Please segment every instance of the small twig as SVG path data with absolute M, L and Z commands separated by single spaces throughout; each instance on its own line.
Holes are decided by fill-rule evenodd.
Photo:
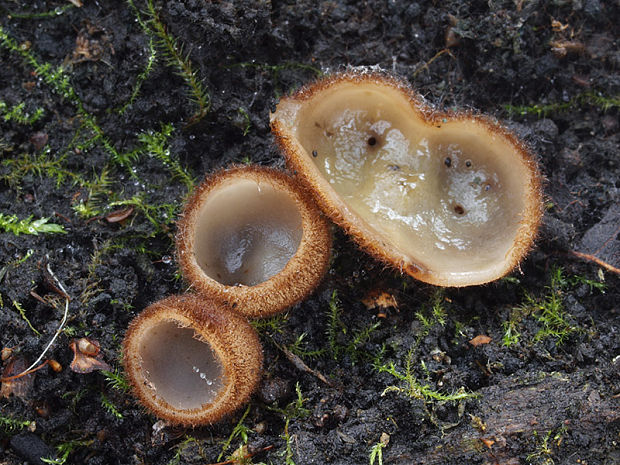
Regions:
M 582 259 L 586 260 L 591 261 L 608 270 L 616 274 L 620 274 L 620 269 L 604 261 L 593 255 L 571 250 L 570 253 L 575 256 Z
M 299 357 L 293 353 L 287 348 L 278 344 L 274 342 L 274 343 L 284 354 L 291 363 L 297 368 L 302 371 L 309 373 L 313 375 L 326 384 L 333 387 L 333 384 L 329 381 L 319 372 L 311 368 Z
M 454 58 L 454 56 L 448 48 L 444 48 L 438 52 L 429 60 L 425 63 L 419 68 L 415 70 L 413 74 L 413 78 L 415 78 L 420 72 L 424 70 L 428 70 L 430 65 L 437 59 L 441 56 L 446 53 L 453 58 Z
M 45 301 L 39 294 L 34 291 L 30 291 L 30 295 L 34 298 L 40 302 L 45 305 L 50 305 L 49 302 Z

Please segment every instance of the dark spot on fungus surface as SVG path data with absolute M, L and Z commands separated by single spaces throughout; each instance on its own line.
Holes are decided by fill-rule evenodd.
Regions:
M 243 317 L 223 306 L 193 295 L 172 296 L 151 305 L 132 321 L 123 344 L 125 370 L 136 394 L 143 405 L 157 416 L 171 422 L 194 426 L 213 423 L 232 413 L 249 400 L 261 377 L 262 361 L 262 350 L 256 332 Z
M 219 302 L 233 302 L 238 305 L 237 310 L 248 317 L 265 317 L 281 311 L 306 297 L 320 281 L 328 265 L 331 242 L 328 225 L 310 198 L 293 179 L 274 169 L 245 166 L 222 171 L 208 177 L 189 200 L 178 228 L 177 247 L 180 267 L 187 279 L 198 292 Z
M 373 255 L 425 282 L 447 286 L 463 286 L 485 283 L 503 276 L 516 266 L 530 248 L 542 216 L 540 175 L 533 157 L 516 137 L 501 126 L 487 118 L 466 113 L 441 114 L 428 107 L 420 96 L 401 80 L 377 72 L 364 70 L 333 75 L 280 100 L 275 113 L 271 115 L 271 128 L 290 168 L 311 188 L 324 213 L 351 234 L 360 245 Z M 420 268 L 399 266 L 402 262 L 418 263 Z M 310 157 L 311 149 L 321 152 L 321 159 Z M 321 129 L 315 128 L 314 121 L 322 121 Z
M 312 156 L 316 158 L 318 156 L 318 152 L 315 150 L 312 151 Z

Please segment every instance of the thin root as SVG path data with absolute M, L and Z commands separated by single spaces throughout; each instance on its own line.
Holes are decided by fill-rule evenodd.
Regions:
M 620 274 L 620 269 L 604 261 L 593 255 L 575 251 L 570 251 L 571 254 L 579 258 L 596 263 L 598 265 L 616 274 Z

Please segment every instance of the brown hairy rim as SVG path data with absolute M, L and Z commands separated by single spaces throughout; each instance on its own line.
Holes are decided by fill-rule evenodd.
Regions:
M 139 401 L 153 414 L 172 423 L 193 426 L 211 424 L 232 413 L 247 402 L 260 381 L 261 377 L 263 355 L 261 346 L 256 332 L 243 317 L 225 307 L 191 294 L 179 296 L 170 296 L 149 306 L 131 322 L 123 343 L 124 365 L 128 378 Z M 220 387 L 212 401 L 196 408 L 176 408 L 156 393 L 158 386 L 153 386 L 144 370 L 144 361 L 140 354 L 148 343 L 153 328 L 173 323 L 180 329 L 191 328 L 195 333 L 194 339 L 209 345 L 216 358 L 221 364 L 223 377 Z M 180 353 L 172 353 L 167 357 L 180 359 L 187 355 Z M 177 363 L 170 363 L 170 371 L 177 367 Z M 163 372 L 169 367 L 161 365 L 158 370 Z
M 485 283 L 500 278 L 516 267 L 532 246 L 543 214 L 540 172 L 533 156 L 522 142 L 512 133 L 492 119 L 469 112 L 437 112 L 431 107 L 403 81 L 387 74 L 374 71 L 352 71 L 332 75 L 304 87 L 291 96 L 282 98 L 271 118 L 271 128 L 277 144 L 285 157 L 289 168 L 312 193 L 323 212 L 355 239 L 358 244 L 373 256 L 422 281 L 441 286 L 465 286 Z M 450 270 L 438 269 L 425 251 L 418 253 L 405 252 L 390 235 L 378 230 L 355 211 L 350 202 L 339 194 L 312 160 L 317 158 L 317 151 L 306 142 L 305 147 L 301 140 L 312 122 L 301 121 L 305 114 L 318 119 L 315 108 L 329 108 L 326 102 L 333 101 L 339 88 L 365 87 L 377 92 L 384 92 L 410 116 L 412 122 L 430 132 L 440 131 L 465 133 L 459 126 L 470 126 L 474 133 L 505 147 L 509 155 L 506 162 L 515 167 L 515 172 L 522 173 L 519 201 L 522 205 L 513 234 L 506 239 L 511 244 L 499 254 L 502 258 L 487 269 L 473 272 L 462 272 L 458 269 Z M 457 205 L 456 212 L 462 212 Z
M 179 221 L 176 239 L 178 260 L 182 273 L 197 292 L 217 301 L 228 305 L 247 317 L 265 317 L 278 313 L 299 302 L 309 295 L 319 283 L 328 267 L 331 248 L 331 236 L 328 223 L 310 197 L 295 180 L 278 170 L 270 168 L 253 166 L 239 166 L 217 172 L 207 177 L 195 191 L 189 200 Z M 286 195 L 287 201 L 298 211 L 301 223 L 301 233 L 297 249 L 279 272 L 264 281 L 252 285 L 230 284 L 220 281 L 217 276 L 212 276 L 206 273 L 197 260 L 198 243 L 196 237 L 203 207 L 221 189 L 234 185 L 237 181 L 244 182 L 251 181 L 271 189 L 279 195 Z

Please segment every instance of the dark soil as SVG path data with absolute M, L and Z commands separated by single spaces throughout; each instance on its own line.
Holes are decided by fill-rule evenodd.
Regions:
M 0 40 L 0 150 L 0 213 L 63 225 L 66 234 L 0 234 L 0 345 L 5 376 L 35 361 L 60 324 L 64 305 L 46 269 L 47 264 L 71 296 L 67 325 L 46 356 L 63 365 L 60 373 L 47 366 L 17 383 L 5 383 L 0 405 L 0 464 L 41 463 L 36 457 L 68 454 L 66 464 L 202 464 L 223 461 L 244 443 L 253 463 L 369 464 L 371 450 L 382 450 L 382 463 L 493 464 L 620 464 L 620 284 L 611 267 L 620 267 L 619 132 L 620 55 L 617 32 L 620 13 L 618 2 L 593 0 L 432 2 L 378 1 L 317 2 L 271 1 L 208 2 L 203 0 L 156 2 L 160 19 L 211 98 L 202 118 L 185 79 L 155 39 L 156 61 L 147 69 L 150 39 L 127 2 L 84 0 L 81 9 L 65 1 L 0 1 L 1 30 L 43 65 L 62 66 L 75 95 L 65 94 L 18 51 Z M 490 285 L 461 289 L 440 289 L 414 281 L 372 260 L 336 229 L 331 269 L 315 294 L 283 316 L 257 325 L 266 352 L 263 382 L 242 423 L 252 430 L 234 437 L 219 460 L 223 447 L 245 410 L 212 427 L 185 430 L 164 425 L 140 407 L 130 393 L 114 387 L 100 370 L 82 375 L 71 370 L 70 339 L 88 336 L 100 343 L 104 361 L 120 370 L 120 343 L 130 320 L 151 302 L 186 289 L 174 262 L 174 223 L 188 188 L 163 159 L 144 150 L 144 134 L 173 125 L 161 152 L 195 177 L 242 161 L 284 167 L 269 130 L 268 115 L 279 97 L 322 74 L 351 65 L 377 65 L 408 80 L 430 103 L 442 109 L 465 108 L 495 116 L 529 143 L 545 174 L 546 215 L 535 249 L 513 274 Z M 371 289 L 394 295 L 398 307 L 368 309 L 362 302 Z M 43 116 L 31 123 L 7 116 L 20 102 L 31 116 L 40 107 Z M 127 220 L 109 223 L 105 217 L 130 203 L 134 209 Z M 409 362 L 414 388 L 378 366 L 405 374 Z M 477 396 L 449 402 L 432 394 L 470 393 Z M 314 373 L 291 363 L 290 351 L 295 351 Z M 491 342 L 474 347 L 469 341 L 480 334 L 492 337 Z M 295 408 L 297 382 L 303 399 L 302 408 Z M 135 0 L 143 21 L 147 4 Z M 140 148 L 128 162 L 118 156 Z M 135 99 L 130 101 L 137 82 L 143 82 Z

